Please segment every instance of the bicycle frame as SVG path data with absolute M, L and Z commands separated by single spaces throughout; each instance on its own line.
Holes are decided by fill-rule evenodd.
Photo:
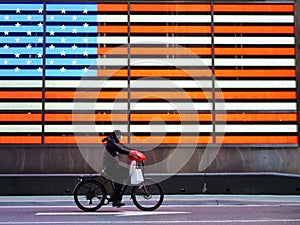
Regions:
M 112 197 L 114 193 L 114 189 L 113 184 L 114 182 L 106 178 L 104 175 L 100 174 L 94 174 L 92 175 L 83 176 L 79 177 L 80 182 L 87 180 L 94 180 L 98 181 L 104 188 L 106 193 L 105 199 L 109 202 L 105 204 L 109 204 L 110 201 L 111 203 L 111 197 Z M 129 186 L 135 187 L 139 187 L 143 186 L 143 189 L 148 196 L 149 194 L 149 193 L 146 187 L 145 182 L 144 170 L 142 169 L 143 173 L 144 181 L 139 184 L 133 185 L 123 185 L 123 188 L 121 192 L 121 195 L 124 195 Z M 133 194 L 133 188 L 131 191 L 131 198 Z M 142 164 L 142 168 L 144 167 L 144 164 Z M 107 196 L 109 195 L 110 197 Z

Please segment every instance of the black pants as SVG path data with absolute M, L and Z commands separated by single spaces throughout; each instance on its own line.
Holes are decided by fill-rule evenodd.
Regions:
M 121 201 L 122 199 L 123 194 L 122 193 L 124 185 L 125 184 L 127 183 L 129 176 L 129 172 L 128 168 L 119 165 L 113 164 L 115 165 L 111 164 L 105 167 L 105 174 L 109 175 L 106 178 L 114 182 L 114 194 L 112 197 L 112 201 L 114 202 Z
M 124 186 L 124 185 L 118 183 L 114 183 L 115 190 L 114 191 L 114 195 L 112 197 L 112 202 L 115 202 L 122 201 L 123 193 L 122 195 L 122 190 Z

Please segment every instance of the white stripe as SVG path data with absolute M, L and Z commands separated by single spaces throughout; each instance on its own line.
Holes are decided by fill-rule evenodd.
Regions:
M 216 87 L 219 88 L 296 88 L 296 81 L 292 80 L 266 80 L 262 81 L 256 80 L 237 80 L 233 81 L 229 80 L 217 80 L 216 83 Z
M 1 102 L 0 105 L 0 110 L 42 110 L 42 105 L 41 103 L 19 102 Z
M 131 110 L 156 111 L 163 110 L 176 111 L 181 110 L 179 111 L 187 110 L 191 111 L 198 110 L 210 110 L 213 108 L 212 107 L 211 103 L 188 103 L 184 102 L 174 103 L 150 103 L 146 102 L 148 103 L 131 103 L 130 108 Z
M 70 102 L 46 102 L 45 105 L 45 109 L 48 110 L 71 110 L 75 111 L 86 110 L 92 110 L 90 111 L 98 110 L 127 110 L 128 103 L 122 103 L 108 102 L 104 103 L 92 102 L 91 103 L 85 102 L 74 102 L 76 103 Z
M 152 80 L 148 79 L 150 80 L 134 80 L 130 81 L 130 87 L 133 88 L 149 88 L 153 89 L 160 88 L 166 89 L 183 88 L 195 88 L 199 89 L 206 88 L 212 88 L 212 81 L 210 80 Z M 175 91 L 174 94 L 176 93 Z
M 212 125 L 197 125 L 199 124 L 191 125 L 169 125 L 163 124 L 161 125 L 157 124 L 155 125 L 152 124 L 148 125 L 131 125 L 130 127 L 130 131 L 133 132 L 152 132 L 150 133 L 173 132 L 189 133 L 198 132 L 211 132 L 214 130 L 213 129 Z
M 216 58 L 215 61 L 215 65 L 218 66 L 295 66 L 295 59 L 279 58 L 247 58 Z
M 130 216 L 136 216 L 155 215 L 163 215 L 182 214 L 190 213 L 192 212 L 188 212 L 164 211 L 125 211 L 121 212 L 100 212 L 102 213 L 96 212 L 43 212 L 37 213 L 34 215 L 39 216 L 91 216 L 91 215 L 95 216 L 114 215 L 119 217 Z
M 234 102 L 230 103 L 226 102 L 228 103 L 216 103 L 216 110 L 236 110 L 234 111 L 243 110 L 257 110 L 257 111 L 261 110 L 280 111 L 296 111 L 297 107 L 297 104 L 293 102 L 281 102 L 277 103 L 263 102 L 253 102 L 249 103 L 241 102 Z
M 34 88 L 38 87 L 42 87 L 42 81 L 40 80 L 1 80 L 0 83 L 0 87 L 3 88 L 13 88 L 20 87 L 24 88 L 29 87 L 34 87 Z
M 140 22 L 151 23 L 160 22 L 165 23 L 170 22 L 181 23 L 179 22 L 192 23 L 210 23 L 211 21 L 211 16 L 209 15 L 130 15 L 130 22 Z
M 97 61 L 97 65 L 100 66 L 120 66 L 120 68 L 121 70 L 121 67 L 129 65 L 128 64 L 128 58 L 98 58 Z
M 46 80 L 46 85 L 45 83 L 46 88 L 100 88 L 98 89 L 105 88 L 127 88 L 127 79 L 126 81 L 124 80 Z
M 126 36 L 98 36 L 97 39 L 97 43 L 100 44 L 127 44 L 128 42 L 128 37 Z
M 131 58 L 130 63 L 133 66 L 179 66 L 177 67 L 184 66 L 211 66 L 212 64 L 212 60 L 209 58 Z
M 122 130 L 127 130 L 127 125 L 97 125 L 94 124 L 90 125 L 45 125 L 45 132 L 49 133 L 53 132 L 57 133 L 76 132 L 74 133 L 85 132 L 112 132 L 112 131 L 117 129 Z
M 214 22 L 219 23 L 294 23 L 294 16 L 292 15 L 214 15 Z
M 259 133 L 264 132 L 273 133 L 284 132 L 282 133 L 291 132 L 297 132 L 297 125 L 228 125 L 228 124 L 224 126 L 216 126 L 216 132 L 236 132 L 238 133 L 249 132 Z
M 127 14 L 125 15 L 97 15 L 97 22 L 125 22 L 129 21 L 126 19 L 128 18 Z
M 247 44 L 256 45 L 260 44 L 267 45 L 294 45 L 295 43 L 295 38 L 293 37 L 237 37 L 233 36 L 229 37 L 218 37 L 218 36 L 214 38 L 214 43 L 217 44 L 231 44 L 229 45 L 238 44 Z
M 29 132 L 41 132 L 42 130 L 42 129 L 41 125 L 0 125 L 0 132 L 7 133 L 12 133 Z
M 162 36 L 131 36 L 130 41 L 130 43 L 135 44 L 211 44 L 211 37 L 205 37 L 201 36 L 197 37 L 176 37 L 168 36 L 170 37 Z

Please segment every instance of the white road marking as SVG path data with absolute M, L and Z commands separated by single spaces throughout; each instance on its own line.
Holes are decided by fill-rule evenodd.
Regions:
M 129 216 L 138 216 L 157 215 L 165 215 L 184 214 L 188 214 L 192 212 L 177 212 L 157 211 L 152 211 L 148 212 L 142 211 L 123 211 L 121 212 L 39 212 L 34 215 L 39 216 L 88 216 L 92 215 L 94 216 L 113 215 L 122 217 Z

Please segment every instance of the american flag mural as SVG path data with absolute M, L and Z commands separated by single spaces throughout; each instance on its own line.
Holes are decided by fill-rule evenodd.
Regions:
M 298 132 L 294 12 L 294 3 L 196 3 L 98 2 L 41 2 L 27 4 L 10 2 L 0 4 L 0 64 L 0 144 L 95 144 L 100 143 L 101 138 L 116 128 L 126 132 L 125 143 L 136 144 L 175 145 L 179 144 L 190 145 L 224 144 L 229 145 L 275 145 L 298 146 Z

